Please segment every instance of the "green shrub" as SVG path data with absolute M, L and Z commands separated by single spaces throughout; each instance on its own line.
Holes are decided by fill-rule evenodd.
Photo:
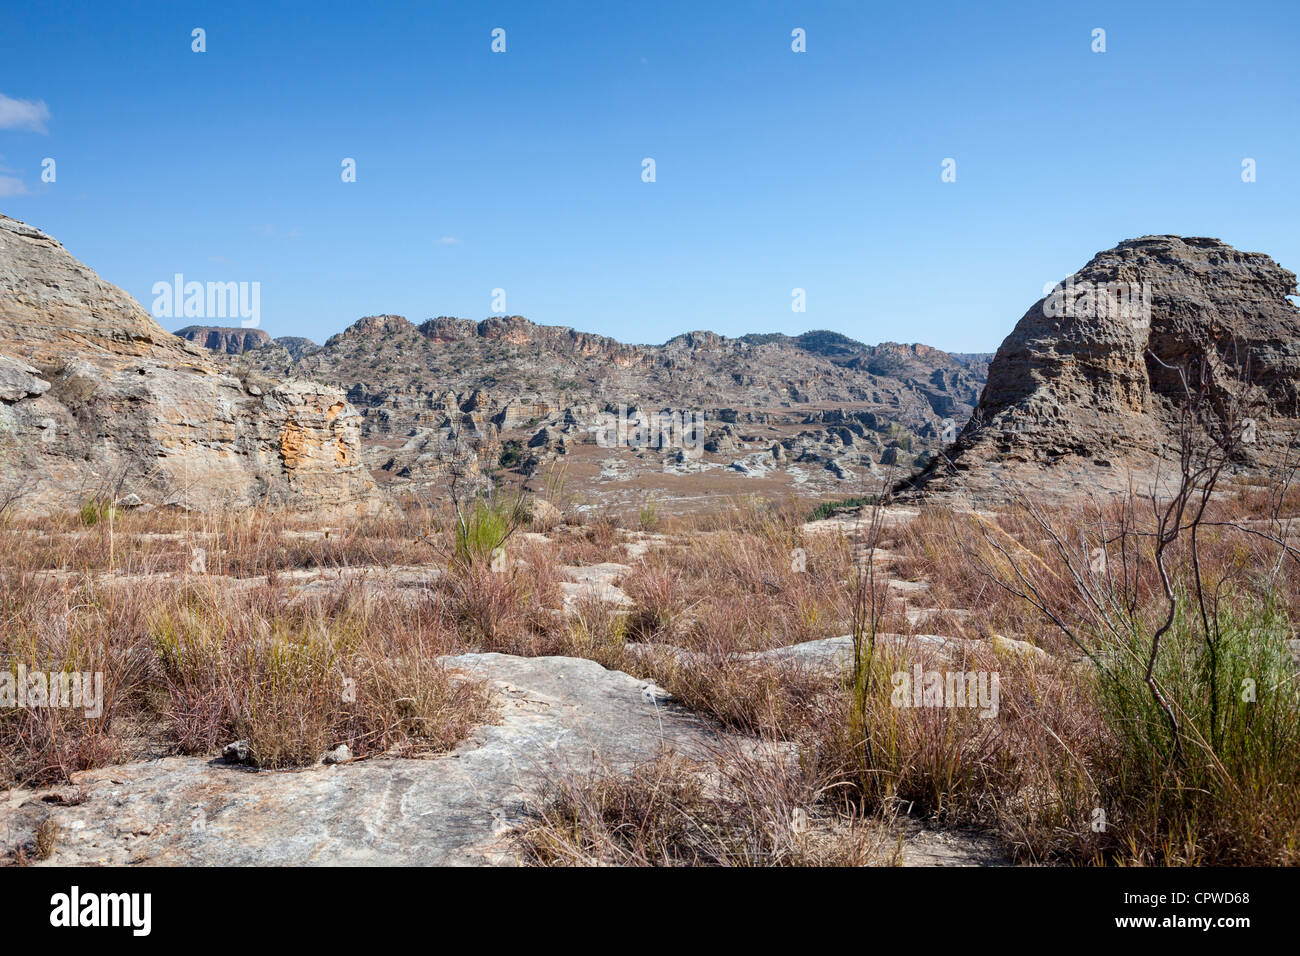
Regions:
M 839 510 L 854 509 L 877 504 L 878 496 L 872 495 L 846 498 L 842 500 L 822 503 L 809 515 L 808 521 L 820 520 L 833 517 Z
M 1294 861 L 1300 848 L 1300 693 L 1297 689 L 1297 667 L 1288 650 L 1290 624 L 1281 608 L 1271 599 L 1239 597 L 1223 603 L 1210 618 L 1213 646 L 1206 640 L 1195 604 L 1184 593 L 1174 623 L 1163 639 L 1153 674 L 1178 720 L 1181 755 L 1175 753 L 1173 729 L 1145 682 L 1150 635 L 1112 653 L 1111 665 L 1097 677 L 1097 697 L 1102 715 L 1114 739 L 1098 749 L 1104 808 L 1130 851 L 1139 845 L 1150 862 L 1173 864 Z
M 92 500 L 83 504 L 79 512 L 79 518 L 82 524 L 88 526 L 93 526 L 103 521 L 112 521 L 115 517 L 115 512 L 110 502 L 99 500 Z
M 453 554 L 453 564 L 462 567 L 484 564 L 492 560 L 497 549 L 503 546 L 510 535 L 521 522 L 519 503 L 479 498 L 456 524 Z
M 520 462 L 523 456 L 523 447 L 520 441 L 515 439 L 510 439 L 503 443 L 502 449 L 498 460 L 500 467 L 509 469 L 516 467 Z

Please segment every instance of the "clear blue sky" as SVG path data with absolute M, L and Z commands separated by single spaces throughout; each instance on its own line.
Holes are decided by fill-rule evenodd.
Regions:
M 322 340 L 365 314 L 488 316 L 493 288 L 505 288 L 508 312 L 646 343 L 704 327 L 727 334 L 830 328 L 866 341 L 920 341 L 954 350 L 993 350 L 1043 289 L 1121 239 L 1149 233 L 1208 234 L 1300 269 L 1300 5 L 1293 2 L 1015 3 L 365 3 L 36 3 L 6 6 L 0 49 L 0 211 L 47 230 L 101 274 L 151 306 L 151 285 L 181 271 L 189 281 L 260 281 L 263 329 Z M 342 158 L 357 159 L 357 183 L 340 182 Z M 206 29 L 207 53 L 191 52 L 191 28 Z M 45 156 L 57 160 L 56 183 L 39 181 Z M 941 161 L 957 160 L 957 182 L 941 183 Z M 791 52 L 793 28 L 806 29 L 807 53 Z M 806 289 L 807 312 L 791 312 L 793 287 Z M 641 182 L 642 158 L 655 158 L 657 182 Z M 506 53 L 490 52 L 494 27 L 506 29 Z M 1257 182 L 1241 182 L 1244 157 L 1257 160 Z M 1091 51 L 1095 27 L 1106 29 L 1106 53 Z

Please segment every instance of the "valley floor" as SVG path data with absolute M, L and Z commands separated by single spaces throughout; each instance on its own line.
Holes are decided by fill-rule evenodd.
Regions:
M 424 512 L 324 526 L 255 511 L 222 519 L 102 508 L 52 522 L 9 521 L 0 531 L 5 656 L 11 675 L 101 674 L 102 699 L 81 709 L 32 696 L 0 711 L 0 852 L 14 864 L 518 864 L 977 865 L 1119 862 L 1292 862 L 1284 835 L 1300 834 L 1292 755 L 1221 783 L 1214 810 L 1169 797 L 1200 770 L 1187 756 L 1176 771 L 1156 769 L 1126 735 L 1136 720 L 1149 740 L 1160 719 L 1138 694 L 1109 695 L 1092 670 L 1097 657 L 1121 673 L 1125 650 L 1088 602 L 1128 609 L 1139 642 L 1154 584 L 1140 538 L 1114 549 L 1115 503 L 1045 511 L 1030 501 L 983 513 L 930 504 L 849 510 L 815 522 L 799 507 L 746 498 L 710 515 L 663 517 L 651 511 L 627 527 L 566 502 L 472 504 L 463 514 Z M 1293 605 L 1299 592 L 1289 519 L 1246 485 L 1217 503 L 1223 526 L 1203 531 L 1201 574 L 1238 597 L 1210 611 L 1221 631 L 1250 616 L 1248 645 L 1219 644 L 1223 658 L 1242 655 L 1231 677 L 1294 671 Z M 1299 736 L 1294 682 L 1258 697 L 1286 742 Z M 1207 726 L 1216 761 L 1231 776 L 1233 719 L 1219 714 Z M 1169 653 L 1191 662 L 1196 652 L 1171 638 Z M 1196 699 L 1180 703 L 1191 725 L 1202 718 Z

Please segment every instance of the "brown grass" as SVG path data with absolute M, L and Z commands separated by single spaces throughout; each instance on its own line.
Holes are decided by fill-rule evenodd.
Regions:
M 850 633 L 863 528 L 847 535 L 807 533 L 797 507 L 740 500 L 725 514 L 660 517 L 648 549 L 634 557 L 627 546 L 644 534 L 601 517 L 510 540 L 505 566 L 448 561 L 449 516 L 428 510 L 330 527 L 259 512 L 218 519 L 128 512 L 88 526 L 78 517 L 0 525 L 0 652 L 9 666 L 104 673 L 104 713 L 94 720 L 60 707 L 0 710 L 0 779 L 27 786 L 61 781 L 76 770 L 159 753 L 214 753 L 233 739 L 248 739 L 261 766 L 301 765 L 343 742 L 358 756 L 445 749 L 494 712 L 483 685 L 447 671 L 437 658 L 471 651 L 580 656 L 658 683 L 685 705 L 736 732 L 747 742 L 702 765 L 668 758 L 634 770 L 558 781 L 552 800 L 521 838 L 533 861 L 547 864 L 734 865 L 889 862 L 879 828 L 899 814 L 996 833 L 1018 861 L 1295 863 L 1300 842 L 1300 800 L 1277 796 L 1276 778 L 1224 784 L 1232 805 L 1173 815 L 1170 793 L 1148 800 L 1154 777 L 1124 757 L 1126 734 L 1101 699 L 1085 653 L 1039 611 L 995 580 L 1020 570 L 1071 628 L 1086 629 L 1092 620 L 1058 548 L 1023 508 L 976 516 L 933 505 L 881 532 L 878 639 L 872 666 L 857 675 L 755 658 L 754 652 Z M 1239 524 L 1277 532 L 1269 489 L 1241 484 L 1214 501 L 1199 541 L 1203 578 L 1210 592 L 1273 603 L 1288 621 L 1300 614 L 1300 561 L 1282 560 L 1268 537 L 1240 532 Z M 899 708 L 891 698 L 891 675 L 919 664 L 926 670 L 998 671 L 1002 696 L 995 720 L 951 708 Z M 1124 518 L 1122 505 L 1053 505 L 1052 526 L 1082 556 L 1107 543 Z M 618 583 L 633 602 L 625 609 L 591 598 L 562 610 L 562 565 L 627 564 Z M 1109 574 L 1124 577 L 1136 627 L 1152 625 L 1160 585 L 1150 566 L 1150 544 L 1140 539 L 1130 555 L 1110 555 Z M 1024 641 L 1047 652 L 1044 658 L 994 651 L 994 634 Z M 912 628 L 903 601 L 943 612 Z M 885 579 L 925 582 L 929 588 L 905 599 Z M 915 634 L 937 632 L 953 640 L 942 653 Z M 204 572 L 190 571 L 194 548 L 204 549 Z M 386 580 L 395 568 L 408 569 L 404 588 Z M 1093 827 L 1098 808 L 1108 811 L 1109 829 Z M 1179 541 L 1172 558 L 1185 564 L 1190 554 Z
M 214 523 L 205 534 L 209 554 L 240 556 L 193 574 L 175 543 L 191 534 L 175 516 L 170 532 L 155 514 L 115 525 L 111 540 L 106 526 L 53 532 L 23 525 L 0 528 L 0 624 L 5 662 L 12 675 L 20 663 L 30 671 L 103 673 L 103 713 L 90 719 L 81 708 L 41 707 L 0 709 L 0 779 L 31 786 L 63 780 L 76 770 L 163 752 L 213 753 L 234 739 L 248 739 L 261 766 L 306 764 L 341 742 L 356 755 L 445 749 L 492 713 L 482 684 L 449 674 L 435 657 L 464 647 L 447 616 L 427 597 L 410 603 L 376 600 L 361 582 L 306 600 L 291 593 L 280 573 L 300 539 L 285 524 L 262 523 L 252 535 L 236 523 Z M 338 569 L 409 547 L 395 524 L 377 530 L 374 525 L 317 541 L 310 557 L 293 557 Z M 44 566 L 56 552 L 65 558 L 51 575 Z M 226 577 L 234 567 L 259 576 Z M 55 543 L 32 548 L 43 534 Z
M 789 762 L 731 752 L 709 767 L 667 756 L 629 770 L 560 779 L 533 824 L 517 834 L 528 861 L 536 865 L 699 866 L 853 866 L 894 861 L 881 830 L 819 814 L 816 784 Z

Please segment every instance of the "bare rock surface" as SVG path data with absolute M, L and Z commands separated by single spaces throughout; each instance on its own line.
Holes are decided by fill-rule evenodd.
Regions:
M 1205 364 L 1209 402 L 1218 409 L 1247 394 L 1254 428 L 1244 467 L 1276 463 L 1300 429 L 1300 311 L 1287 297 L 1296 293 L 1296 275 L 1263 254 L 1240 251 L 1216 239 L 1164 235 L 1128 240 L 1100 254 L 1028 310 L 994 356 L 978 406 L 945 458 L 933 461 L 912 487 L 927 493 L 966 492 L 976 499 L 1000 499 L 1015 485 L 1053 492 L 1087 493 L 1097 489 L 1124 490 L 1131 473 L 1148 486 L 1161 457 L 1177 448 L 1176 430 L 1185 393 L 1178 369 L 1192 362 Z
M 741 652 L 730 655 L 732 659 L 752 664 L 788 666 L 838 677 L 853 670 L 854 644 L 852 635 L 816 639 L 760 651 Z M 879 647 L 886 647 L 895 652 L 920 652 L 956 659 L 964 649 L 979 643 L 967 639 L 931 634 L 902 634 L 880 633 L 875 636 Z M 629 643 L 626 649 L 635 656 L 671 655 L 683 662 L 707 659 L 708 655 L 673 645 L 658 643 Z M 1013 644 L 1031 648 L 1024 642 L 1017 641 Z
M 37 397 L 49 389 L 50 383 L 41 379 L 38 370 L 31 366 L 7 356 L 0 355 L 0 401 L 11 403 L 30 397 Z
M 632 607 L 634 602 L 615 582 L 633 570 L 630 566 L 613 562 L 583 566 L 561 566 L 559 570 L 568 580 L 559 582 L 565 609 L 571 610 L 585 602 L 596 601 L 620 607 Z
M 291 361 L 297 374 L 343 388 L 362 413 L 367 459 L 377 480 L 398 494 L 426 492 L 442 483 L 451 465 L 475 473 L 501 467 L 526 480 L 564 462 L 570 479 L 602 504 L 622 504 L 624 485 L 662 489 L 677 503 L 703 491 L 748 485 L 747 493 L 779 488 L 814 497 L 869 478 L 901 477 L 943 445 L 943 436 L 968 418 L 984 380 L 988 357 L 952 354 L 918 344 L 864 344 L 832 332 L 748 335 L 737 339 L 702 331 L 681 334 L 660 345 L 635 345 L 565 327 L 538 325 L 521 316 L 497 316 L 478 322 L 444 316 L 417 324 L 397 314 L 364 317 L 317 349 L 295 356 L 277 345 L 221 357 L 235 368 L 280 372 Z M 634 439 L 606 445 L 620 414 Z M 689 446 L 674 430 L 690 431 Z
M 944 830 L 904 823 L 898 864 L 905 867 L 941 867 L 1004 866 L 1010 864 L 1006 851 L 993 836 L 973 830 Z
M 443 865 L 508 864 L 516 860 L 509 830 L 525 822 L 528 809 L 544 797 L 547 781 L 563 774 L 619 769 L 654 758 L 666 749 L 687 757 L 703 757 L 716 733 L 653 685 L 583 659 L 555 657 L 523 658 L 497 654 L 469 654 L 445 659 L 446 664 L 492 682 L 501 704 L 500 723 L 480 726 L 451 753 L 420 759 L 383 758 L 325 765 L 294 772 L 261 772 L 205 758 L 174 757 L 74 774 L 74 786 L 48 791 L 10 791 L 0 798 L 0 832 L 8 841 L 23 840 L 47 813 L 55 815 L 61 836 L 49 864 L 296 865 Z M 78 789 L 81 803 L 62 805 L 41 798 Z
M 20 506 L 36 512 L 78 507 L 87 500 L 134 496 L 143 503 L 171 504 L 190 509 L 240 508 L 263 503 L 296 507 L 353 507 L 374 502 L 374 484 L 362 460 L 360 417 L 340 390 L 299 379 L 280 383 L 263 376 L 236 376 L 209 353 L 165 331 L 130 295 L 101 279 L 48 235 L 21 222 L 0 215 L 0 482 L 25 484 Z
M 271 344 L 272 340 L 268 333 L 259 328 L 242 328 L 203 326 L 196 326 L 180 328 L 174 332 L 177 336 L 211 351 L 234 355 Z

